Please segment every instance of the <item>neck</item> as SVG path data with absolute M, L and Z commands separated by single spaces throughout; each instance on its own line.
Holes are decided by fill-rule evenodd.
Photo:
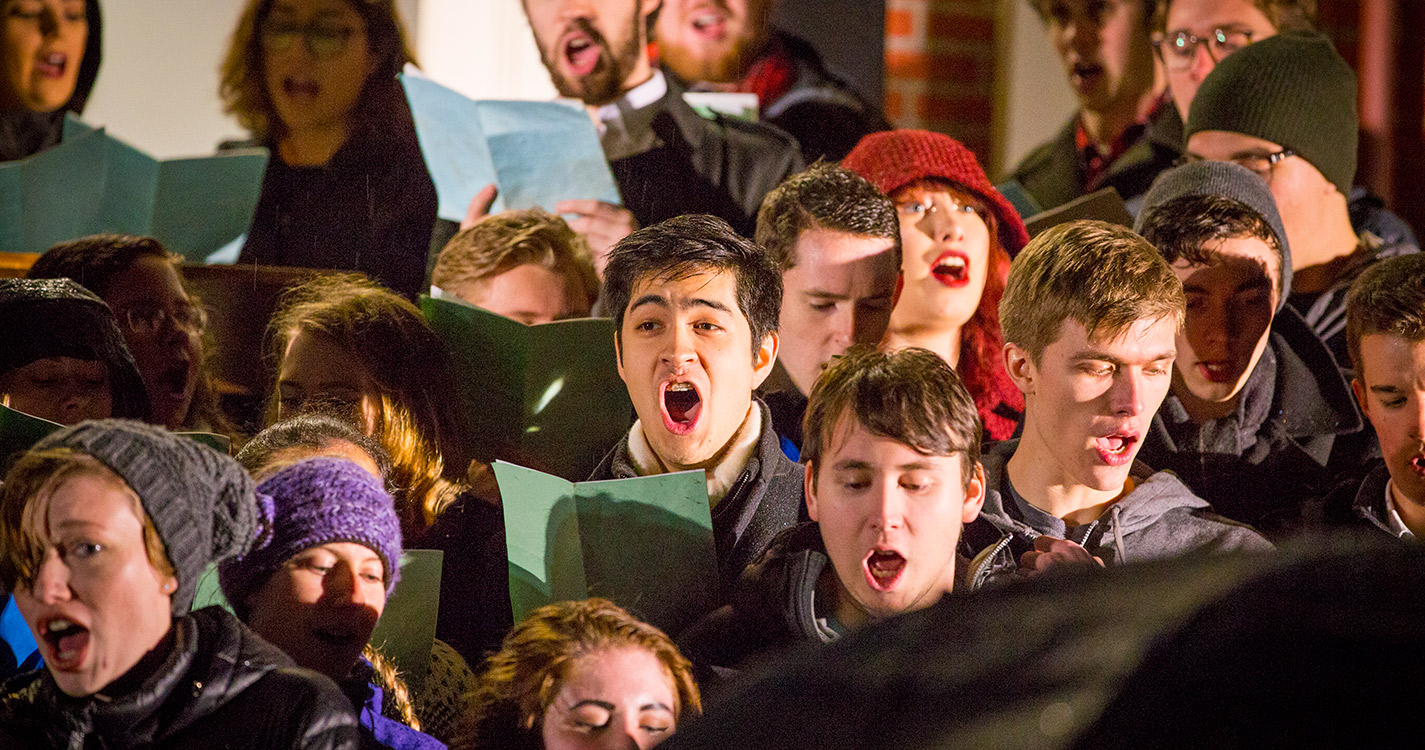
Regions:
M 1121 487 L 1109 490 L 1098 490 L 1076 482 L 1065 468 L 1032 419 L 1032 412 L 1027 410 L 1024 434 L 1015 452 L 1007 464 L 1007 472 L 1016 492 L 1030 504 L 1074 526 L 1095 520 L 1115 502 L 1125 495 L 1131 486 L 1131 482 L 1127 482 Z
M 1425 539 L 1425 504 L 1409 497 L 1402 493 L 1396 483 L 1392 480 L 1389 484 L 1392 503 L 1397 513 L 1406 527 L 1418 538 Z
M 857 603 L 841 582 L 833 566 L 828 563 L 819 577 L 816 592 L 817 599 L 828 604 L 827 609 L 837 622 L 849 630 L 856 630 L 877 620 L 871 614 Z
M 1106 152 L 1119 137 L 1129 128 L 1146 119 L 1158 103 L 1166 86 L 1166 79 L 1156 63 L 1152 88 L 1135 97 L 1125 97 L 1100 110 L 1083 109 L 1080 113 L 1081 122 L 1091 142 L 1101 151 Z
M 278 152 L 285 163 L 292 166 L 321 166 L 327 164 L 334 155 L 347 140 L 349 128 L 343 123 L 329 125 L 314 126 L 288 132 L 278 144 Z
M 1200 424 L 1224 418 L 1235 412 L 1240 401 L 1242 391 L 1240 387 L 1229 399 L 1222 401 L 1210 401 L 1198 398 L 1186 385 L 1175 366 L 1172 378 L 1172 391 L 1182 405 L 1190 418 L 1196 423 Z
M 646 54 L 640 56 L 632 72 L 625 79 L 614 102 L 632 90 L 649 81 L 653 75 L 653 67 Z M 586 102 L 586 111 L 597 128 L 602 123 L 599 114 L 599 110 L 613 101 L 593 103 Z
M 1332 198 L 1333 205 L 1316 215 L 1321 217 L 1316 226 L 1290 236 L 1294 274 L 1291 291 L 1301 293 L 1315 293 L 1328 288 L 1338 277 L 1340 263 L 1359 249 L 1361 242 L 1351 225 L 1344 197 L 1337 192 Z
M 954 368 L 958 366 L 958 362 L 961 350 L 961 327 L 938 328 L 922 325 L 897 326 L 893 324 L 888 330 L 884 340 L 885 346 L 893 351 L 915 347 L 926 349 L 938 355 Z

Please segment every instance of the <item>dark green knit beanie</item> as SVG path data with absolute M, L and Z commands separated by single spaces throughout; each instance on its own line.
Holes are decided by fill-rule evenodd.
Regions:
M 1356 81 L 1354 73 L 1325 36 L 1315 32 L 1285 32 L 1245 47 L 1226 58 L 1206 77 L 1191 104 L 1185 135 L 1214 130 L 1235 132 L 1257 137 L 1291 149 L 1318 169 L 1344 195 L 1349 195 L 1357 166 L 1358 121 L 1356 103 Z

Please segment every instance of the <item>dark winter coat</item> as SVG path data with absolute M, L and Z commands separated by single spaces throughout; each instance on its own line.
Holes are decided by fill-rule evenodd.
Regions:
M 847 82 L 829 71 L 816 49 L 807 41 L 781 30 L 773 30 L 767 54 L 785 62 L 791 77 L 790 87 L 778 97 L 760 102 L 760 119 L 784 130 L 798 141 L 805 162 L 809 164 L 821 158 L 838 161 L 846 156 L 865 134 L 891 129 L 879 108 L 872 105 Z
M 1106 187 L 1114 187 L 1135 215 L 1144 195 L 1157 175 L 1172 166 L 1184 151 L 1183 123 L 1174 105 L 1165 99 L 1144 128 L 1142 136 L 1091 183 L 1086 181 L 1087 164 L 1076 143 L 1077 112 L 1051 140 L 1037 147 L 1024 157 L 1009 177 L 1019 182 L 1045 211 Z
M 1328 288 L 1321 292 L 1308 294 L 1294 293 L 1289 296 L 1288 302 L 1327 345 L 1338 363 L 1348 366 L 1350 361 L 1346 339 L 1346 298 L 1351 284 L 1369 267 L 1380 260 L 1420 252 L 1412 235 L 1399 233 L 1402 227 L 1408 234 L 1408 229 L 1396 216 L 1396 223 L 1389 221 L 1380 208 L 1376 213 L 1361 211 L 1352 216 L 1379 227 L 1394 228 L 1393 238 L 1388 240 L 1353 225 L 1359 235 L 1361 244 L 1356 253 L 1349 258 L 1337 277 Z
M 762 413 L 762 430 L 756 450 L 733 485 L 712 510 L 713 533 L 721 586 L 725 596 L 733 590 L 741 573 L 771 542 L 778 533 L 804 519 L 803 468 L 782 454 L 767 406 L 757 399 L 755 403 Z M 633 478 L 639 476 L 629 457 L 626 434 L 596 468 L 588 481 Z
M 644 227 L 680 215 L 694 213 L 710 214 L 725 220 L 739 233 L 750 238 L 763 197 L 787 177 L 802 170 L 804 166 L 796 140 L 774 127 L 725 117 L 703 118 L 682 99 L 683 87 L 666 75 L 667 91 L 661 100 L 640 109 L 627 111 L 622 118 L 629 135 L 615 142 L 612 128 L 604 135 L 603 146 L 625 206 Z
M 1207 501 L 1197 496 L 1170 472 L 1155 472 L 1138 460 L 1129 473 L 1137 486 L 1126 496 L 1114 503 L 1098 520 L 1069 528 L 1065 522 L 1012 496 L 1006 466 L 1018 445 L 1018 439 L 993 444 L 982 456 L 987 486 L 986 499 L 974 532 L 967 528 L 966 535 L 981 535 L 985 523 L 1010 536 L 1010 544 L 1003 545 L 997 558 L 985 564 L 996 570 L 1005 570 L 1026 551 L 1032 549 L 1035 537 L 1046 535 L 1076 542 L 1109 565 L 1141 562 L 1203 552 L 1263 551 L 1272 549 L 1272 544 L 1250 527 L 1215 514 Z
M 1365 428 L 1349 386 L 1326 347 L 1289 307 L 1276 314 L 1267 348 L 1245 384 L 1236 414 L 1201 425 L 1192 422 L 1176 396 L 1170 394 L 1155 417 L 1138 458 L 1155 469 L 1172 471 L 1220 514 L 1254 526 L 1277 539 L 1289 522 L 1300 516 L 1303 504 L 1322 498 L 1344 476 L 1368 462 L 1376 451 L 1374 436 Z
M 70 113 L 77 115 L 82 112 L 92 91 L 102 59 L 102 16 L 98 0 L 86 0 L 85 8 L 88 31 L 84 56 L 80 64 L 75 90 L 67 104 L 52 112 L 35 112 L 25 109 L 0 109 L 0 162 L 15 160 L 34 155 L 59 143 L 62 139 L 64 118 Z
M 510 594 L 504 518 L 502 509 L 466 491 L 439 515 L 432 526 L 412 548 L 443 550 L 440 602 L 435 636 L 450 645 L 471 665 L 480 665 L 488 654 L 498 650 L 505 635 L 513 625 Z
M 826 622 L 828 614 L 816 601 L 817 586 L 830 564 L 818 524 L 809 521 L 783 531 L 753 563 L 744 570 L 728 604 L 712 613 L 678 637 L 679 650 L 692 661 L 704 680 L 731 676 L 799 643 L 830 643 L 838 638 Z M 972 560 L 961 554 L 957 560 L 957 590 L 972 590 L 985 584 L 991 574 L 988 555 Z
M 1379 532 L 1395 537 L 1388 523 L 1387 494 L 1390 476 L 1384 461 L 1377 460 L 1352 477 L 1341 482 L 1333 493 L 1326 498 L 1319 508 L 1310 508 L 1304 515 L 1304 527 L 1311 530 L 1320 525 L 1335 530 L 1356 530 L 1367 529 L 1372 534 Z M 1406 539 L 1415 540 L 1413 534 Z
M 101 695 L 71 699 L 60 690 L 47 670 L 16 677 L 5 685 L 0 703 L 0 746 L 10 750 L 111 750 L 159 747 L 169 750 L 204 750 L 297 748 L 315 750 L 356 748 L 358 735 L 356 713 L 337 687 L 323 675 L 293 666 L 291 660 L 218 607 L 209 607 L 174 621 L 173 629 L 160 646 Z
M 434 185 L 424 163 L 409 111 L 401 108 L 383 129 L 365 128 L 354 133 L 324 166 L 288 166 L 272 143 L 260 196 L 238 263 L 359 271 L 412 300 L 425 289 L 427 263 L 438 204 Z

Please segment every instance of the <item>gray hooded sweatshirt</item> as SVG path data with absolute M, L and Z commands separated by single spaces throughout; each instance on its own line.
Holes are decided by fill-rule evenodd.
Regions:
M 1208 502 L 1197 496 L 1170 472 L 1154 472 L 1142 462 L 1135 462 L 1130 474 L 1136 485 L 1132 492 L 1112 505 L 1098 520 L 1074 527 L 1021 499 L 1011 489 L 1006 465 L 1019 443 L 1015 439 L 990 446 L 983 457 L 988 489 L 981 517 L 1002 531 L 1012 534 L 1021 541 L 1018 547 L 1032 546 L 1034 538 L 1044 535 L 1068 539 L 1079 544 L 1109 565 L 1174 557 L 1198 552 L 1217 553 L 1241 551 L 1254 552 L 1274 549 L 1271 543 L 1249 526 L 1226 519 L 1213 512 Z

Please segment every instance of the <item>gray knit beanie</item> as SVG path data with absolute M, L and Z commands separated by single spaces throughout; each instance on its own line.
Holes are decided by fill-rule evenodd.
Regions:
M 92 456 L 123 479 L 136 494 L 158 533 L 177 575 L 178 587 L 172 597 L 172 613 L 176 618 L 187 614 L 195 597 L 197 581 L 208 564 L 242 552 L 271 535 L 272 507 L 270 498 L 258 498 L 252 480 L 236 461 L 195 441 L 172 434 L 158 427 L 126 420 L 88 421 L 52 434 L 35 445 L 34 450 L 66 448 Z
M 1350 193 L 1357 166 L 1358 127 L 1355 74 L 1327 37 L 1317 32 L 1285 32 L 1247 46 L 1227 57 L 1206 77 L 1193 100 L 1185 129 L 1185 139 L 1200 131 L 1229 131 L 1257 137 L 1290 149 L 1317 168 L 1344 196 Z
M 1284 307 L 1291 290 L 1292 276 L 1292 259 L 1286 232 L 1273 197 L 1267 185 L 1253 172 L 1235 163 L 1204 161 L 1191 163 L 1165 171 L 1157 177 L 1145 196 L 1142 208 L 1135 223 L 1135 231 L 1144 235 L 1155 221 L 1154 212 L 1159 208 L 1176 199 L 1189 196 L 1215 196 L 1233 200 L 1261 216 L 1273 233 L 1281 250 L 1279 287 L 1281 291 L 1277 304 L 1278 313 Z

